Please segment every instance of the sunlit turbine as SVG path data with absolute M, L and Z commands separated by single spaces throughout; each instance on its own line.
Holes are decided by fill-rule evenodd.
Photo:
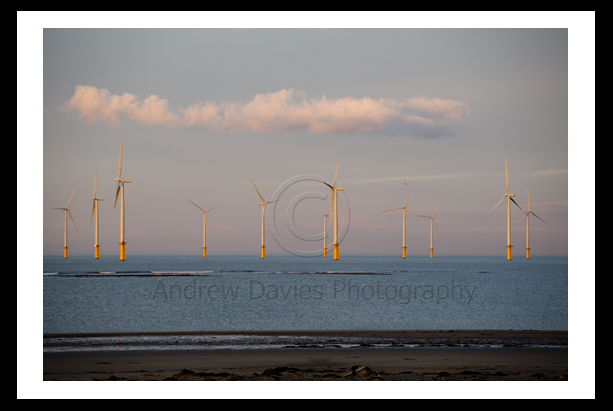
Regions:
M 406 258 L 406 221 L 405 216 L 406 218 L 405 212 L 409 213 L 418 223 L 419 225 L 419 222 L 410 212 L 406 207 L 408 200 L 410 192 L 409 192 L 406 199 L 403 207 L 387 210 L 378 213 L 378 214 L 383 213 L 390 212 L 388 211 L 402 210 L 403 222 L 403 243 L 402 250 L 403 248 L 402 254 L 403 258 Z
M 438 210 L 442 204 L 442 201 L 441 203 L 432 216 L 416 215 L 418 216 L 431 219 L 430 220 L 430 257 L 433 258 L 433 224 L 436 226 L 437 230 L 441 236 L 442 238 L 442 235 L 434 219 L 435 216 Z
M 126 254 L 125 245 L 127 244 L 125 240 L 125 218 L 124 187 L 124 183 L 131 183 L 132 180 L 121 179 L 122 167 L 122 135 L 120 141 L 119 165 L 118 172 L 118 178 L 113 180 L 118 182 L 116 190 L 116 194 L 114 207 L 115 209 L 118 197 L 121 190 L 120 213 L 120 261 L 126 261 Z
M 527 188 L 528 210 L 524 210 L 524 216 L 525 216 L 527 220 L 526 227 L 526 258 L 529 259 L 530 257 L 529 235 L 529 215 L 531 214 L 538 218 L 540 220 L 546 223 L 544 220 L 531 211 L 530 207 L 529 196 L 529 189 L 527 185 L 527 187 Z
M 65 208 L 52 208 L 54 209 L 58 209 L 64 211 L 64 218 L 65 222 L 64 227 L 64 258 L 68 257 L 67 235 L 67 214 L 71 219 L 74 225 L 78 232 L 78 229 L 75 222 L 74 221 L 70 212 L 70 205 L 72 201 L 74 194 L 76 190 L 76 186 L 75 188 L 69 202 L 67 207 Z
M 105 199 L 96 197 L 97 191 L 97 168 L 96 170 L 95 178 L 94 193 L 92 198 L 93 202 L 92 211 L 92 215 L 90 221 L 90 226 L 91 226 L 95 212 L 96 219 L 95 228 L 95 259 L 99 259 L 99 208 L 98 201 L 102 201 Z
M 266 202 L 257 188 L 257 187 L 253 181 L 254 180 L 251 180 L 258 194 L 262 201 L 262 203 L 257 204 L 262 206 L 262 215 L 261 238 L 261 258 L 264 259 L 265 257 L 265 206 L 268 204 L 275 202 L 276 201 L 272 201 Z
M 507 197 L 507 260 L 512 260 L 512 255 L 511 232 L 510 206 L 511 201 L 521 210 L 523 211 L 513 198 L 516 194 L 508 194 L 508 179 L 507 164 L 507 160 L 505 157 L 505 192 L 502 198 L 487 215 L 488 215 Z
M 207 213 L 216 207 L 211 208 L 207 212 L 192 201 L 188 199 L 191 203 L 201 210 L 204 217 L 203 238 L 203 257 L 206 258 L 206 238 L 207 218 Z
M 323 256 L 324 258 L 327 257 L 327 242 L 326 244 L 327 238 L 327 224 L 326 219 L 330 216 L 328 215 L 324 215 L 324 232 L 323 239 L 324 243 L 323 248 Z
M 343 191 L 345 188 L 339 188 L 335 187 L 337 178 L 339 161 L 341 159 L 338 159 L 334 178 L 332 185 L 324 182 L 332 191 L 331 206 L 330 215 L 334 215 L 334 244 L 333 242 L 334 250 L 334 260 L 339 260 L 338 239 L 338 213 L 337 202 L 338 196 L 337 191 Z

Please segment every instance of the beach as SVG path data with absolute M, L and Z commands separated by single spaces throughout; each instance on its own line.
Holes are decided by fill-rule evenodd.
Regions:
M 283 346 L 260 344 L 255 348 L 153 349 L 136 349 L 61 351 L 43 353 L 43 381 L 105 381 L 109 380 L 152 381 L 168 380 L 263 381 L 287 380 L 300 381 L 350 381 L 357 380 L 416 381 L 448 380 L 477 381 L 568 381 L 568 331 L 508 330 L 343 330 L 338 331 L 283 331 L 205 332 L 45 334 L 44 341 L 81 338 L 132 337 L 142 338 L 156 336 L 217 336 L 221 338 L 230 336 L 284 338 L 288 339 L 306 337 L 306 342 Z M 344 347 L 343 342 L 351 340 L 351 348 Z

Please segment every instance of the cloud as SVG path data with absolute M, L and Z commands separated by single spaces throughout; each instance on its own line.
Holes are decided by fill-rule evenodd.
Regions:
M 463 173 L 459 174 L 440 174 L 436 175 L 408 176 L 387 176 L 367 178 L 345 181 L 344 184 L 363 184 L 376 183 L 378 184 L 383 183 L 404 181 L 435 180 L 443 180 L 465 178 L 476 178 L 488 176 L 491 174 L 469 173 Z
M 115 124 L 125 120 L 152 127 L 157 126 L 176 128 L 204 127 L 217 132 L 266 133 L 305 131 L 315 134 L 359 133 L 382 132 L 404 132 L 424 136 L 438 136 L 449 134 L 449 126 L 463 121 L 469 110 L 465 103 L 435 98 L 423 97 L 402 100 L 347 97 L 329 100 L 325 95 L 320 98 L 307 99 L 305 94 L 291 89 L 285 89 L 272 93 L 258 94 L 248 103 L 216 102 L 205 102 L 173 110 L 166 99 L 153 94 L 141 101 L 133 94 L 114 95 L 107 90 L 89 86 L 77 85 L 73 97 L 59 109 L 75 113 L 89 124 L 104 122 Z
M 548 169 L 546 170 L 541 170 L 531 173 L 531 176 L 551 176 L 561 174 L 566 174 L 568 173 L 568 169 Z

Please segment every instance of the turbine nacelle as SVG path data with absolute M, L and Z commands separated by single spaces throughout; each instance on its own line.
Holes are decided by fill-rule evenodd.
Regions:
M 403 213 L 406 212 L 412 216 L 415 220 L 416 221 L 420 224 L 418 220 L 415 217 L 406 207 L 409 198 L 410 192 L 407 195 L 404 206 L 402 207 L 397 208 L 383 211 L 378 213 L 378 214 L 387 212 L 391 211 L 400 210 L 404 210 Z M 407 185 L 406 182 L 405 185 Z
M 268 204 L 276 202 L 276 200 L 272 201 L 270 201 L 266 202 L 261 194 L 257 188 L 257 187 L 253 181 L 254 180 L 251 180 L 258 194 L 262 201 L 262 203 L 258 203 L 258 205 L 260 205 L 264 206 Z
M 206 211 L 192 201 L 188 199 L 187 200 L 189 201 L 203 212 L 201 213 L 205 215 L 209 212 L 216 207 L 215 205 L 212 209 L 207 210 Z
M 431 223 L 434 223 L 434 225 L 439 233 L 440 236 L 442 237 L 442 236 L 434 218 L 436 214 L 440 208 L 442 204 L 442 201 L 441 203 L 432 216 L 418 215 L 416 215 L 425 218 L 427 218 L 431 220 Z
M 118 181 L 118 184 L 116 190 L 116 196 L 114 206 L 115 209 L 116 205 L 120 190 L 121 187 L 123 187 L 124 183 L 130 183 L 132 182 L 131 178 L 130 180 L 121 179 L 117 178 L 119 179 L 114 179 L 114 181 Z
M 66 208 L 52 208 L 54 209 L 58 209 L 62 211 L 67 212 L 68 215 L 72 221 L 74 225 L 78 232 L 78 229 L 70 212 L 70 206 L 76 190 L 76 186 L 75 189 L 74 189 L 68 205 Z

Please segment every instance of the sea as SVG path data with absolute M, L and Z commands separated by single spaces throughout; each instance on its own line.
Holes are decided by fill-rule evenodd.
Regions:
M 560 256 L 515 257 L 509 262 L 505 256 L 407 256 L 406 260 L 398 256 L 343 255 L 336 261 L 331 258 L 307 258 L 290 255 L 268 255 L 264 260 L 257 255 L 210 255 L 204 258 L 200 255 L 128 255 L 125 262 L 114 255 L 103 255 L 97 260 L 87 255 L 43 255 L 43 333 L 91 333 L 302 330 L 442 330 L 466 329 L 487 330 L 568 330 L 568 258 Z

